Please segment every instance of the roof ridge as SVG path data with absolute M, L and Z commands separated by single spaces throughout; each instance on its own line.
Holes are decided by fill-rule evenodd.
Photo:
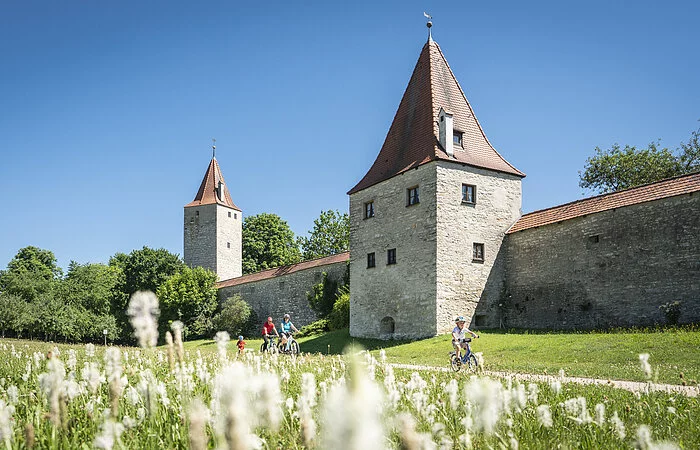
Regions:
M 616 195 L 658 184 L 671 181 L 679 178 L 690 177 L 694 175 L 700 175 L 700 171 L 680 175 L 632 187 L 617 191 L 600 194 L 588 197 L 549 207 L 538 210 L 532 211 L 522 215 L 521 218 L 534 214 L 579 203 L 599 198 Z

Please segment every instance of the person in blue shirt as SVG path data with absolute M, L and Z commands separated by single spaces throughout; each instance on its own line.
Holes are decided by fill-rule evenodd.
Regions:
M 280 329 L 281 341 L 280 346 L 285 346 L 286 350 L 290 350 L 286 347 L 288 344 L 288 339 L 291 335 L 293 331 L 298 332 L 297 328 L 293 324 L 290 319 L 290 314 L 284 314 L 283 320 L 280 325 Z

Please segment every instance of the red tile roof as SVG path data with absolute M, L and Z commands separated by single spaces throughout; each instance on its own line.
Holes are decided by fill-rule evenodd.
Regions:
M 508 234 L 532 228 L 554 223 L 608 210 L 700 191 L 700 173 L 694 173 L 665 180 L 617 192 L 584 199 L 523 215 L 509 230 Z
M 352 194 L 413 168 L 434 160 L 443 160 L 461 163 L 524 177 L 525 175 L 510 164 L 495 150 L 486 137 L 466 97 L 449 66 L 437 43 L 430 39 L 424 46 L 382 147 L 374 163 L 362 180 L 347 193 Z M 454 129 L 463 132 L 463 141 L 464 151 L 456 150 L 453 156 L 449 156 L 439 144 L 438 114 L 441 107 L 453 114 Z M 449 137 L 450 144 L 453 138 Z
M 308 269 L 341 262 L 349 261 L 349 252 L 341 253 L 321 258 L 302 262 L 296 264 L 274 268 L 239 277 L 221 281 L 217 283 L 216 287 L 221 288 L 235 286 L 243 284 L 277 277 Z
M 217 204 L 225 206 L 241 211 L 232 201 L 228 188 L 225 182 L 216 158 L 212 158 L 196 196 L 194 200 L 184 207 L 200 206 L 202 205 Z M 217 189 L 219 181 L 224 184 L 224 195 L 222 200 L 217 194 Z

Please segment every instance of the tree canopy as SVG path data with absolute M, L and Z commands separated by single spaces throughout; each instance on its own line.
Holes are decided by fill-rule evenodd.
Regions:
M 582 188 L 591 190 L 601 193 L 606 193 L 626 189 L 672 177 L 700 171 L 700 129 L 692 132 L 691 137 L 687 143 L 683 143 L 674 151 L 664 148 L 660 148 L 659 143 L 653 142 L 646 148 L 639 149 L 628 145 L 623 148 L 616 144 L 609 149 L 603 150 L 597 147 L 593 156 L 587 159 L 583 172 L 579 172 L 580 180 L 579 184 Z
M 320 216 L 314 221 L 314 227 L 309 233 L 309 237 L 300 237 L 298 241 L 301 248 L 304 260 L 314 259 L 344 252 L 349 249 L 349 238 L 350 230 L 349 215 L 335 210 L 321 211 Z
M 293 232 L 287 223 L 275 214 L 266 213 L 245 217 L 242 227 L 242 243 L 243 273 L 248 274 L 267 269 L 296 263 L 301 261 L 301 255 Z

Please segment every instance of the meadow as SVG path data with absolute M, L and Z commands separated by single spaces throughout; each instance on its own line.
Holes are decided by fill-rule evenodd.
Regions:
M 286 449 L 445 449 L 638 448 L 645 449 L 700 448 L 700 399 L 661 393 L 633 393 L 612 388 L 566 384 L 556 377 L 547 383 L 519 383 L 512 379 L 494 379 L 478 374 L 394 369 L 388 362 L 419 353 L 420 346 L 434 346 L 431 339 L 414 343 L 388 343 L 388 348 L 364 351 L 352 346 L 342 354 L 326 354 L 347 340 L 340 335 L 327 334 L 302 340 L 302 350 L 319 348 L 321 353 L 293 356 L 260 354 L 256 348 L 259 341 L 250 341 L 247 352 L 239 356 L 225 334 L 218 334 L 216 341 L 181 342 L 177 326 L 165 346 L 138 348 L 85 345 L 76 346 L 24 341 L 0 340 L 0 438 L 5 448 L 100 448 L 167 449 L 171 448 Z M 630 355 L 628 365 L 647 381 L 658 372 L 654 366 L 644 367 L 637 355 Z M 435 362 L 446 367 L 448 346 L 443 336 L 435 356 Z M 484 358 L 489 369 L 489 352 L 484 351 Z M 491 339 L 485 332 L 480 343 Z

